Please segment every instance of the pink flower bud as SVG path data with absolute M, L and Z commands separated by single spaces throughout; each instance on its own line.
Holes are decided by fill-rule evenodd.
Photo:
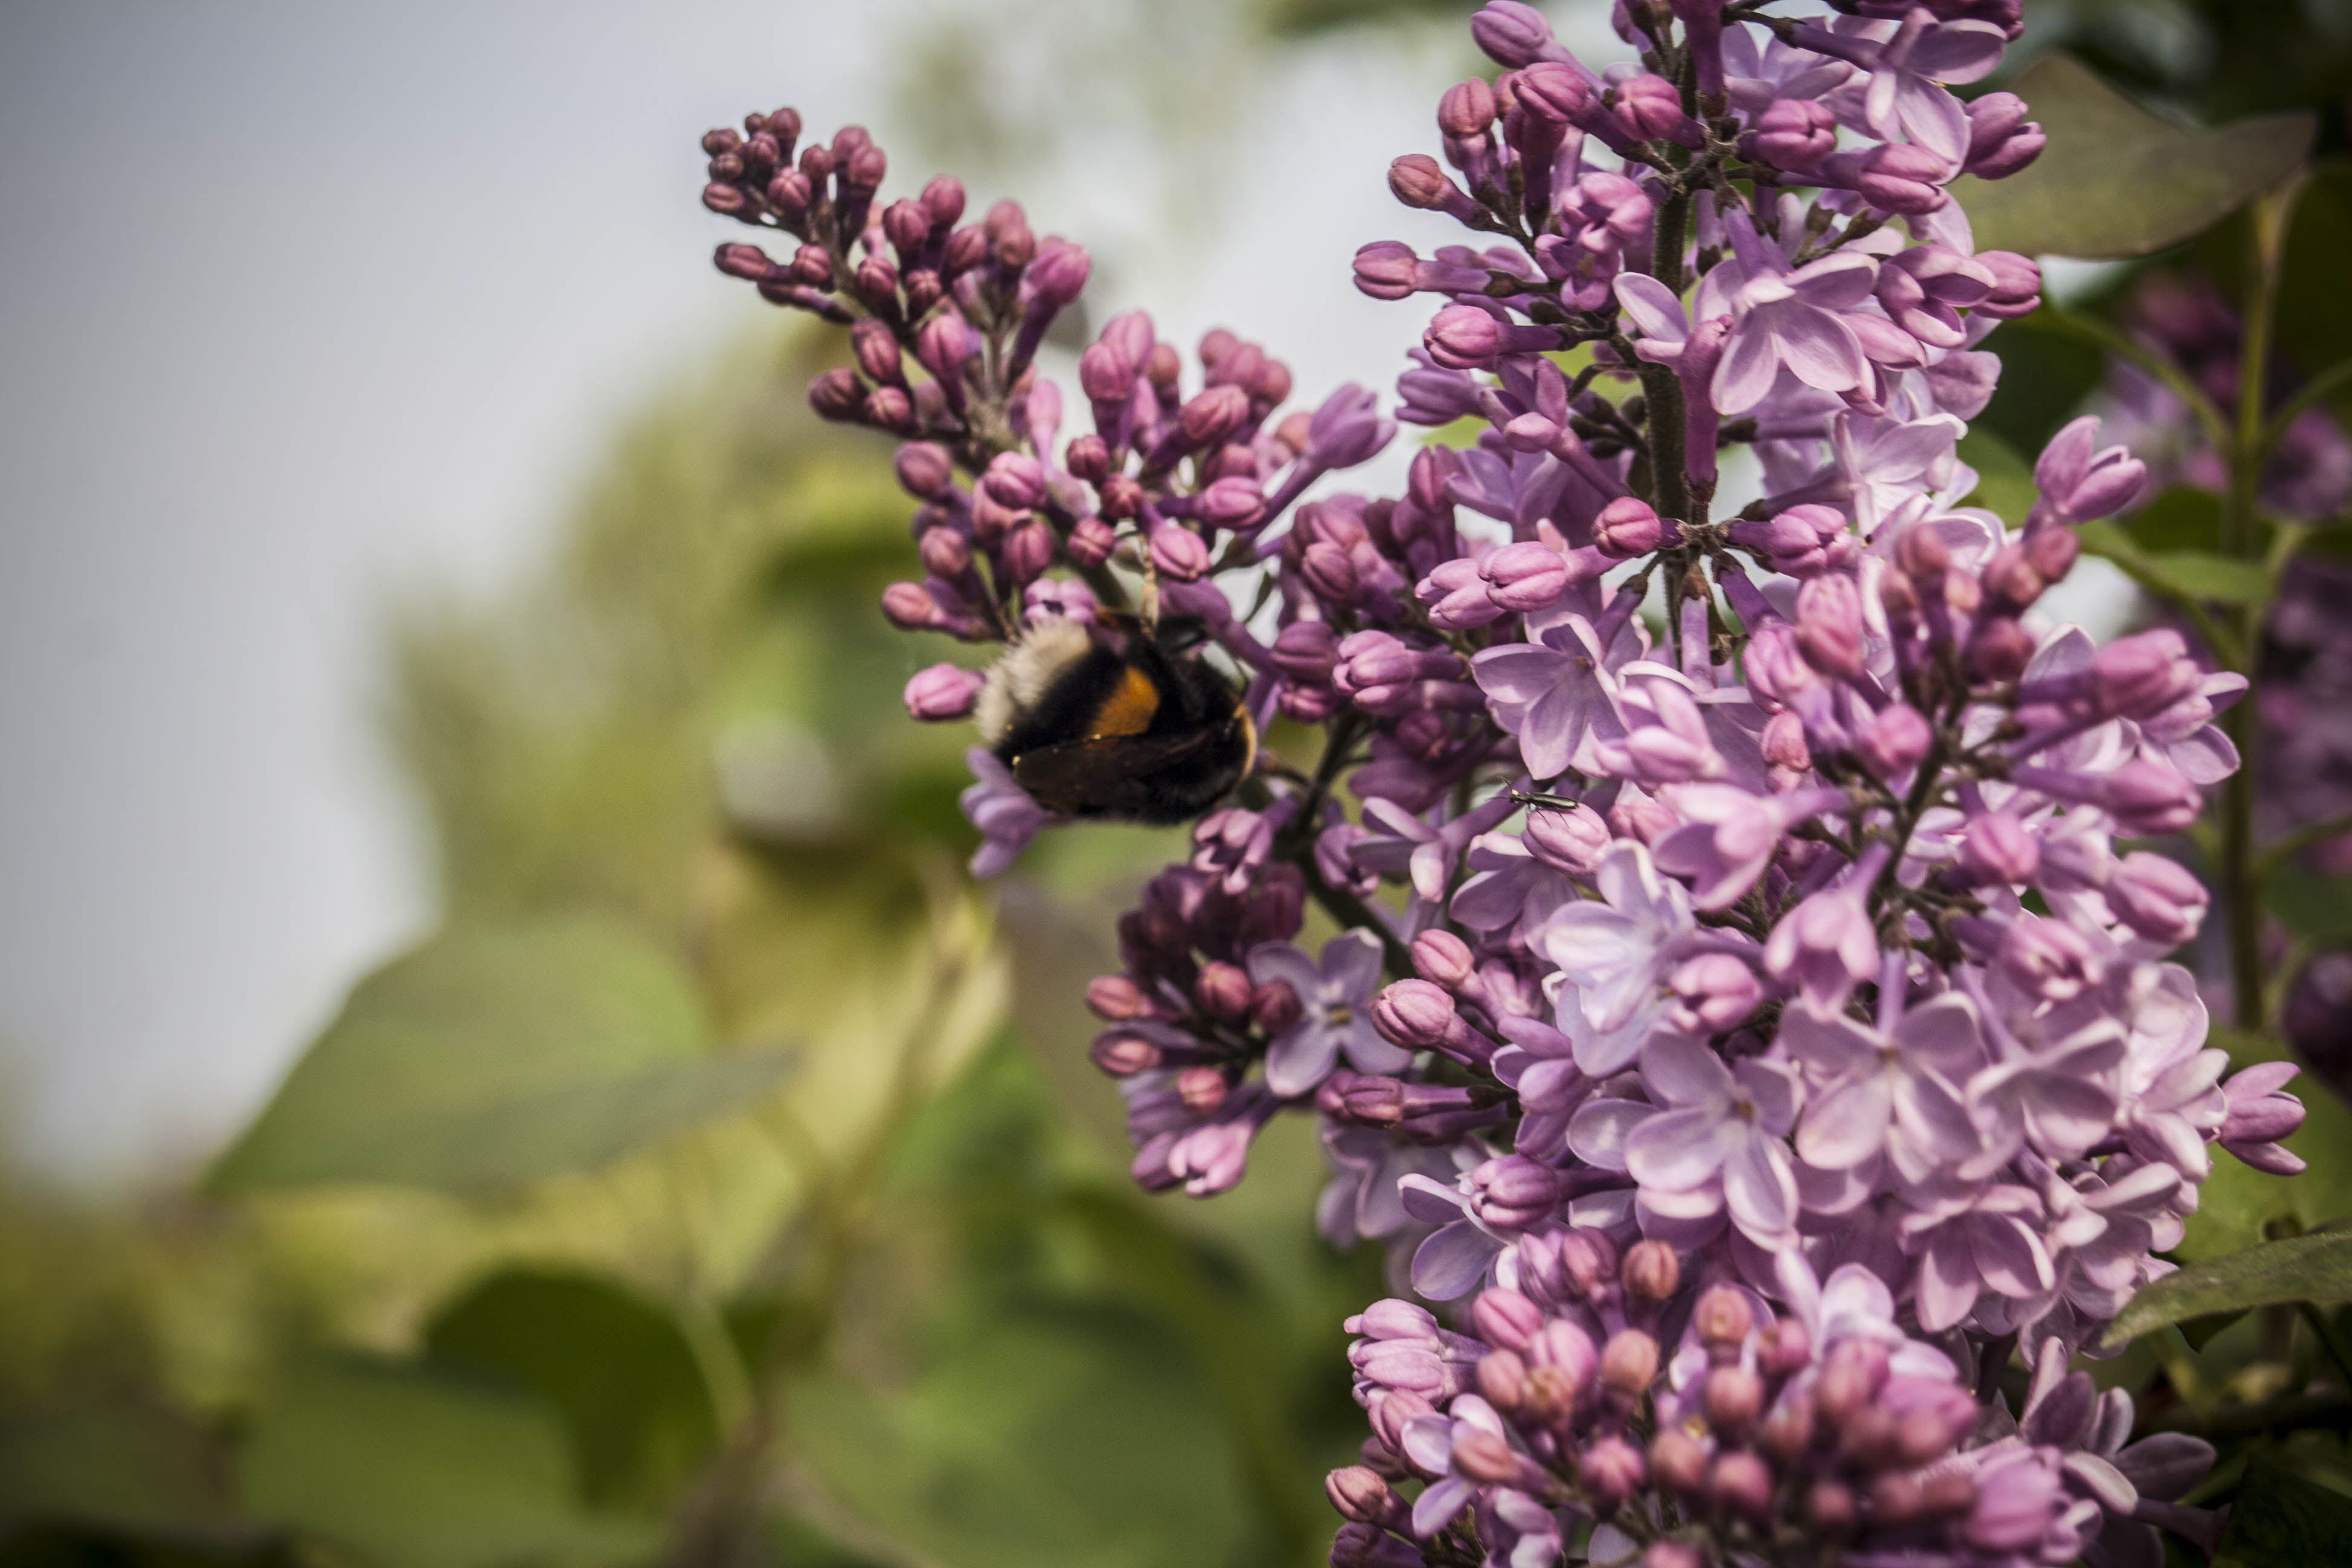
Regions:
M 1671 538 L 1675 531 L 1645 502 L 1637 497 L 1626 496 L 1615 499 L 1603 507 L 1595 521 L 1595 543 L 1603 552 L 1622 560 L 1651 553 Z
M 1152 1038 L 1136 1030 L 1115 1028 L 1097 1033 L 1089 1047 L 1089 1057 L 1097 1068 L 1110 1076 L 1124 1077 L 1157 1068 L 1164 1058 L 1160 1046 Z
M 1475 1380 L 1478 1391 L 1491 1405 L 1504 1412 L 1517 1411 L 1527 1400 L 1528 1370 L 1519 1356 L 1507 1349 L 1498 1349 L 1481 1358 L 1475 1369 Z M 1493 1342 L 1494 1337 L 1481 1325 L 1480 1335 Z
M 1404 206 L 1423 210 L 1470 211 L 1475 208 L 1434 160 L 1423 154 L 1409 154 L 1393 160 L 1389 174 L 1390 190 Z
M 1511 1154 L 1484 1163 L 1470 1173 L 1472 1208 L 1480 1221 L 1496 1230 L 1523 1230 L 1549 1217 L 1559 1198 L 1559 1174 L 1551 1167 L 1521 1155 Z
M 1545 51 L 1555 47 L 1549 24 L 1538 9 L 1519 0 L 1491 0 L 1471 18 L 1473 39 L 1486 54 L 1507 68 L 1528 67 L 1544 58 Z
M 1679 91 L 1671 81 L 1657 75 L 1643 74 L 1617 85 L 1613 116 L 1626 135 L 1637 140 L 1669 140 L 1695 146 L 1700 143 L 1697 125 L 1684 110 Z
M 1813 168 L 1836 147 L 1835 116 L 1822 104 L 1811 99 L 1780 99 L 1774 101 L 1755 122 L 1752 141 L 1746 143 L 1759 161 L 1787 171 Z
M 1608 1340 L 1600 1355 L 1600 1375 L 1604 1384 L 1629 1398 L 1637 1398 L 1647 1392 L 1657 1373 L 1660 1351 L 1655 1338 L 1639 1329 L 1630 1328 L 1619 1331 Z
M 1090 400 L 1099 403 L 1114 403 L 1128 397 L 1137 375 L 1137 367 L 1117 344 L 1106 339 L 1089 345 L 1080 355 L 1079 376 L 1081 388 Z
M 2140 936 L 2172 947 L 2193 940 L 2210 900 L 2210 893 L 2196 877 L 2174 860 L 2158 854 L 2137 851 L 2121 858 L 2102 891 L 2115 915 Z
M 1893 143 L 1875 148 L 1862 158 L 1854 184 L 1865 200 L 1885 211 L 1902 216 L 1921 216 L 1939 210 L 1949 198 L 1941 183 L 1952 173 L 1943 158 L 1927 148 L 1909 143 Z
M 1712 1352 L 1728 1349 L 1736 1352 L 1753 1328 L 1753 1314 L 1746 1298 L 1738 1289 L 1716 1285 L 1702 1294 L 1695 1309 L 1692 1321 L 1693 1331 Z
M 908 442 L 900 447 L 894 461 L 894 470 L 900 485 L 910 494 L 923 500 L 937 500 L 953 483 L 953 462 L 945 448 L 932 442 Z
M 1178 424 L 1188 441 L 1197 447 L 1218 447 L 1241 427 L 1249 416 L 1249 395 L 1242 387 L 1228 385 L 1211 386 L 1184 404 L 1178 415 Z
M 1456 139 L 1468 139 L 1482 136 L 1496 117 L 1496 99 L 1488 83 L 1476 78 L 1453 87 L 1443 95 L 1437 115 L 1437 123 L 1444 135 Z
M 1705 1484 L 1708 1460 L 1707 1451 L 1690 1435 L 1675 1426 L 1664 1428 L 1652 1442 L 1649 1457 L 1650 1470 L 1661 1487 L 1669 1492 L 1687 1497 L 1697 1493 Z
M 1822 674 L 1836 679 L 1854 679 L 1864 672 L 1864 626 L 1859 592 L 1853 577 L 1838 574 L 1809 578 L 1798 592 L 1796 644 L 1808 664 Z
M 1354 1466 L 1330 1471 L 1326 1480 L 1327 1497 L 1335 1510 L 1344 1518 L 1369 1525 L 1395 1524 L 1408 1511 L 1383 1478 L 1367 1467 Z
M 1254 990 L 1250 1014 L 1252 1026 L 1270 1037 L 1286 1033 L 1296 1025 L 1303 1015 L 1303 1006 L 1294 989 L 1286 983 L 1278 980 L 1263 984 Z
M 964 718 L 971 712 L 983 681 L 982 674 L 943 662 L 920 670 L 908 681 L 902 699 L 910 715 L 920 721 L 941 721 Z
M 1193 986 L 1194 998 L 1204 1013 L 1223 1022 L 1235 1023 L 1247 1016 L 1255 989 L 1248 974 L 1238 966 L 1219 961 L 1213 961 L 1203 964 Z
M 1883 782 L 1891 783 L 1911 773 L 1933 744 L 1934 734 L 1926 719 L 1907 702 L 1892 703 L 1873 717 L 1856 739 L 1855 752 L 1865 766 Z
M 1489 584 L 1488 597 L 1506 612 L 1525 613 L 1544 608 L 1558 601 L 1570 583 L 1568 563 L 1559 549 L 1533 541 L 1506 544 L 1489 552 L 1480 563 L 1480 574 Z
M 2181 831 L 2193 823 L 2202 807 L 2202 799 L 2195 785 L 2172 767 L 2140 756 L 2119 766 L 2107 779 L 2101 804 L 2116 817 L 2118 827 L 2126 835 L 2135 837 Z
M 2092 661 L 2093 686 L 2099 712 L 2138 720 L 2150 719 L 2185 698 L 2197 694 L 2202 683 L 2202 673 L 2189 657 L 2185 639 L 2173 628 L 2164 627 L 2115 640 L 2097 650 Z
M 1484 1290 L 1472 1303 L 1473 1323 L 1478 1337 L 1508 1352 L 1524 1352 L 1544 1325 L 1542 1310 L 1519 1291 L 1502 1287 Z
M 1410 1049 L 1431 1048 L 1444 1042 L 1457 1023 L 1454 1001 L 1444 990 L 1423 979 L 1399 981 L 1387 986 L 1374 1001 L 1372 1015 L 1375 1026 L 1383 1037 Z
M 1555 61 L 1538 61 L 1522 68 L 1514 79 L 1515 100 L 1526 112 L 1549 124 L 1563 125 L 1583 120 L 1593 107 L 1594 94 L 1591 83 L 1572 67 Z
M 1641 1451 L 1622 1437 L 1612 1436 L 1600 1438 L 1588 1446 L 1577 1462 L 1577 1476 L 1594 1503 L 1606 1512 L 1638 1490 L 1646 1478 L 1647 1468 Z
M 1685 962 L 1673 972 L 1668 984 L 1679 1001 L 1672 1016 L 1676 1027 L 1693 1035 L 1709 1036 L 1726 1033 L 1742 1024 L 1754 1011 L 1762 994 L 1756 976 L 1747 963 L 1728 953 L 1707 953 Z
M 1726 1437 L 1735 1440 L 1756 1420 L 1763 1406 L 1764 1389 L 1760 1379 L 1754 1373 L 1736 1364 L 1714 1367 L 1708 1373 L 1702 1388 L 1702 1408 L 1710 1426 Z
M 1991 293 L 1972 310 L 1996 319 L 2005 320 L 2029 314 L 2039 307 L 2042 278 L 2038 264 L 2029 258 L 2008 251 L 1979 252 L 1975 261 L 1994 272 L 1995 283 Z
M 2000 684 L 2018 679 L 2028 667 L 2034 649 L 2034 639 L 2014 617 L 2002 617 L 1991 620 L 1978 628 L 1969 644 L 1969 669 L 1980 680 Z
M 1117 543 L 1116 531 L 1099 518 L 1088 517 L 1078 520 L 1065 544 L 1066 552 L 1075 564 L 1084 567 L 1099 566 L 1109 558 Z
M 1130 977 L 1123 974 L 1099 976 L 1089 982 L 1085 994 L 1087 1006 L 1097 1016 L 1111 1021 L 1123 1021 L 1143 1016 L 1149 1011 L 1148 1003 L 1141 990 Z
M 1759 1521 L 1770 1516 L 1774 1480 L 1769 1469 L 1760 1457 L 1746 1451 L 1734 1451 L 1721 1455 L 1716 1461 L 1708 1481 L 1708 1491 L 1717 1504 L 1728 1511 Z
M 811 406 L 820 417 L 832 422 L 856 422 L 864 416 L 865 392 L 855 372 L 845 366 L 837 366 L 823 373 L 812 381 L 808 395 Z
M 1962 864 L 1982 882 L 2016 885 L 2031 881 L 2040 864 L 2039 842 L 2018 816 L 2007 812 L 1990 812 L 1969 819 L 1962 839 Z
M 1784 709 L 1767 721 L 1760 741 L 1761 754 L 1769 765 L 1801 773 L 1811 768 L 1811 757 L 1805 740 L 1802 721 L 1793 710 Z
M 1591 874 L 1612 840 L 1608 826 L 1599 814 L 1580 804 L 1561 807 L 1532 807 L 1528 811 L 1521 837 L 1535 858 L 1554 868 L 1578 875 Z
M 1212 561 L 1208 546 L 1196 533 L 1175 524 L 1168 524 L 1155 531 L 1150 537 L 1150 550 L 1152 562 L 1160 572 L 1181 582 L 1194 582 L 1207 572 Z
M 1422 979 L 1455 992 L 1475 974 L 1475 958 L 1466 943 L 1452 932 L 1440 928 L 1433 928 L 1415 936 L 1411 949 L 1416 973 Z

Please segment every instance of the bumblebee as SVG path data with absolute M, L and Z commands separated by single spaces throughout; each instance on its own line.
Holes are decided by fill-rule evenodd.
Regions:
M 1072 620 L 1054 618 L 1033 627 L 990 668 L 974 715 L 982 738 L 1025 791 L 1045 806 L 1074 817 L 1124 820 L 1163 826 L 1192 820 L 1234 789 L 1255 763 L 1257 735 L 1237 689 L 1185 642 L 1176 623 L 1144 624 L 1123 618 L 1092 629 Z

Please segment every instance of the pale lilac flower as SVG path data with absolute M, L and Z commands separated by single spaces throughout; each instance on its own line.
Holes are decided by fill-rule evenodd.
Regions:
M 1751 1057 L 1728 1068 L 1710 1049 L 1685 1038 L 1654 1040 L 1642 1051 L 1642 1081 L 1657 1110 L 1625 1135 L 1623 1157 L 1647 1201 L 1654 1193 L 1697 1198 L 1710 1208 L 1722 1207 L 1747 1237 L 1765 1247 L 1787 1241 L 1794 1232 L 1799 1195 L 1785 1139 L 1796 1119 L 1802 1094 L 1794 1070 L 1782 1063 Z
M 1688 893 L 1680 884 L 1658 876 L 1647 850 L 1639 844 L 1621 841 L 1605 853 L 1594 875 L 1601 900 L 1577 902 L 1556 911 L 1537 942 L 1564 979 L 1559 1005 L 1564 1017 L 1573 1007 L 1593 1029 L 1611 1032 L 1628 1021 L 1645 1002 L 1654 1002 L 1674 958 L 1674 943 L 1694 927 Z M 1587 1071 L 1601 1072 L 1614 1069 L 1588 1064 Z
M 1039 830 L 1066 820 L 1040 805 L 1015 782 L 1009 768 L 984 747 L 968 748 L 964 758 L 977 782 L 961 793 L 958 805 L 983 838 L 969 863 L 971 876 L 985 880 L 1005 871 Z
M 1843 1014 L 1827 1014 L 1801 1000 L 1783 1014 L 1779 1038 L 1807 1070 L 1810 1089 L 1805 1117 L 1794 1141 L 1798 1154 L 1812 1166 L 1839 1171 L 1887 1159 L 1906 1184 L 1915 1186 L 1975 1152 L 1979 1141 L 1959 1087 L 1984 1063 L 1984 1047 L 1974 1007 L 1963 995 L 1948 994 L 1903 1013 L 1889 1030 L 1872 1029 Z
M 1872 257 L 1839 250 L 1794 268 L 1776 244 L 1759 237 L 1744 213 L 1734 213 L 1724 226 L 1738 254 L 1738 261 L 1720 264 L 1717 271 L 1737 268 L 1736 287 L 1710 273 L 1709 280 L 1727 291 L 1733 327 L 1714 380 L 1713 401 L 1717 411 L 1727 416 L 1746 413 L 1763 400 L 1783 367 L 1804 385 L 1842 393 L 1864 384 L 1870 372 L 1861 342 L 1843 317 L 1869 298 L 1878 265 Z
M 1319 964 L 1288 943 L 1268 942 L 1251 949 L 1246 965 L 1252 980 L 1261 984 L 1281 982 L 1295 991 L 1302 1008 L 1298 1022 L 1268 1047 L 1265 1083 L 1276 1096 L 1288 1100 L 1310 1092 L 1330 1073 L 1342 1054 L 1359 1071 L 1394 1074 L 1411 1062 L 1410 1054 L 1381 1037 L 1371 1023 L 1371 1001 L 1381 985 L 1382 947 L 1373 933 L 1359 930 L 1344 931 L 1326 944 Z
M 1597 626 L 1582 614 L 1562 616 L 1535 641 L 1504 644 L 1479 652 L 1472 659 L 1473 677 L 1489 700 L 1496 724 L 1517 738 L 1526 769 L 1534 779 L 1548 780 L 1591 763 L 1592 743 L 1622 733 L 1617 715 L 1614 671 L 1640 657 L 1643 649 L 1638 620 L 1629 616 Z

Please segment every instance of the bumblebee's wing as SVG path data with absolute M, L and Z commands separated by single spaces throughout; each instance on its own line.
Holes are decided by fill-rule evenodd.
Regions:
M 1118 735 L 1096 737 L 1034 748 L 1021 753 L 1011 765 L 1016 782 L 1044 805 L 1074 816 L 1134 816 L 1151 808 L 1156 797 L 1148 782 L 1150 775 L 1208 752 L 1219 742 L 1220 731 L 1212 728 L 1157 735 Z

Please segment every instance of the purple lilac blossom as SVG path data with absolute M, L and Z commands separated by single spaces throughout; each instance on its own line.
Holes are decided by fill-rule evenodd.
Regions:
M 1430 312 L 1390 411 L 1360 386 L 1294 405 L 1291 373 L 1263 347 L 1220 328 L 1183 353 L 1140 310 L 1103 324 L 1066 398 L 1032 361 L 1046 328 L 1083 293 L 1087 258 L 1003 202 L 971 222 L 952 179 L 884 204 L 885 159 L 862 130 L 803 147 L 788 110 L 706 137 L 711 210 L 794 241 L 784 258 L 737 242 L 718 261 L 777 304 L 850 324 L 855 359 L 812 386 L 819 414 L 896 435 L 923 573 L 884 595 L 895 625 L 984 645 L 1181 618 L 1262 728 L 1277 716 L 1320 732 L 1312 747 L 1277 737 L 1118 924 L 1120 970 L 1089 984 L 1096 1063 L 1121 1083 L 1139 1184 L 1206 1198 L 1244 1179 L 1254 1139 L 1278 1114 L 1313 1115 L 1332 1174 L 1316 1217 L 1335 1245 L 1379 1244 L 1399 1296 L 1349 1320 L 1365 1462 L 1333 1473 L 1334 1566 L 1559 1563 L 2053 1565 L 2162 1529 L 2210 1544 L 2213 1516 L 2179 1504 L 2210 1453 L 2129 1433 L 2131 1410 L 2064 1366 L 2157 1274 L 2218 1158 L 2284 1172 L 2302 1110 L 2278 1063 L 2228 1076 L 2192 982 L 2165 956 L 2194 937 L 2207 900 L 2179 866 L 2114 840 L 2179 831 L 2239 760 L 2212 721 L 2242 688 L 2156 633 L 2100 647 L 2040 607 L 2079 552 L 2074 529 L 2144 495 L 2148 467 L 2113 437 L 2155 427 L 2122 404 L 2053 437 L 2023 528 L 1960 504 L 1976 482 L 1957 447 L 2000 373 L 1983 335 L 2038 300 L 2032 261 L 1976 247 L 1948 182 L 2024 168 L 2042 139 L 2014 94 L 1958 100 L 2022 26 L 2012 0 L 1846 0 L 1806 21 L 1700 0 L 1616 8 L 1617 30 L 1648 62 L 1589 67 L 1529 5 L 1492 0 L 1470 31 L 1501 71 L 1444 95 L 1436 151 L 1395 160 L 1391 191 L 1474 234 L 1427 257 L 1389 239 L 1356 252 L 1356 288 Z M 977 747 L 965 802 L 988 877 L 1062 821 Z M 1402 422 L 1476 429 L 1418 449 L 1393 497 L 1339 489 Z M 910 711 L 948 721 L 976 702 L 974 679 L 950 664 L 909 683 Z M 1733 516 L 1716 506 L 1719 451 L 1752 450 L 1765 498 Z M 2020 1417 L 1978 1400 L 2020 1343 L 2034 1381 Z M 2297 437 L 2306 488 L 2352 478 L 2315 434 Z M 1314 955 L 1296 944 L 1311 907 L 1340 931 Z

